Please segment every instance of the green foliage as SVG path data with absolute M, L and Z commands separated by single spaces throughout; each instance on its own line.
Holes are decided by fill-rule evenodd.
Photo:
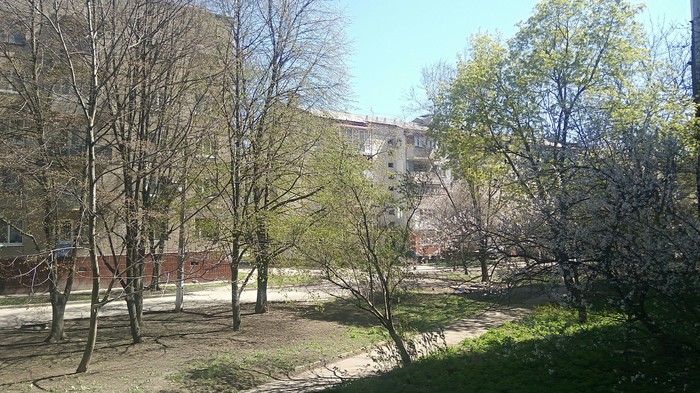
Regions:
M 465 340 L 461 345 L 428 357 L 413 365 L 380 376 L 349 383 L 331 391 L 348 392 L 458 392 L 466 391 L 487 392 L 625 392 L 698 391 L 700 387 L 700 356 L 696 353 L 667 351 L 653 339 L 623 322 L 620 314 L 594 315 L 588 324 L 581 325 L 571 312 L 555 307 L 541 307 L 531 316 L 490 331 L 478 338 Z
M 674 307 L 688 311 L 691 323 L 697 323 L 698 308 L 681 295 L 700 289 L 698 280 L 682 280 L 687 271 L 695 271 L 700 250 L 695 196 L 687 175 L 693 160 L 690 123 L 694 110 L 689 98 L 678 86 L 667 82 L 671 67 L 652 55 L 652 49 L 645 46 L 645 32 L 634 19 L 641 8 L 623 0 L 545 0 L 539 3 L 531 16 L 520 24 L 518 33 L 506 42 L 483 34 L 472 38 L 469 56 L 458 64 L 457 75 L 438 98 L 434 130 L 457 173 L 469 182 L 479 178 L 471 169 L 488 157 L 495 167 L 507 172 L 501 192 L 507 194 L 512 211 L 501 219 L 502 225 L 492 231 L 501 249 L 525 258 L 528 267 L 514 274 L 514 281 L 543 271 L 560 275 L 568 293 L 558 299 L 577 308 L 581 318 L 585 320 L 589 291 L 597 279 L 615 287 L 607 299 L 630 317 L 662 330 L 673 324 L 648 318 L 646 299 L 654 293 L 673 299 Z

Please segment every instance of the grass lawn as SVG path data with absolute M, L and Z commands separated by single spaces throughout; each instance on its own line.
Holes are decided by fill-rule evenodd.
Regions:
M 583 325 L 576 324 L 576 316 L 560 308 L 548 306 L 537 309 L 534 315 L 519 321 L 509 323 L 478 338 L 466 340 L 458 347 L 435 354 L 408 367 L 341 386 L 331 391 L 339 392 L 534 392 L 700 392 L 700 354 L 681 348 L 663 346 L 639 329 L 630 328 L 616 315 L 592 315 L 590 323 Z
M 205 392 L 225 390 L 235 391 L 253 387 L 277 377 L 282 377 L 316 365 L 320 362 L 334 360 L 341 356 L 367 349 L 380 342 L 387 341 L 388 337 L 373 317 L 349 304 L 347 300 L 337 299 L 332 301 L 311 305 L 287 305 L 295 309 L 300 320 L 331 322 L 345 326 L 343 333 L 298 343 L 286 343 L 268 350 L 238 351 L 197 360 L 192 367 L 177 374 L 173 378 L 191 391 Z M 441 294 L 412 292 L 402 296 L 396 307 L 396 316 L 405 330 L 419 332 L 432 331 L 483 310 L 488 304 L 475 302 L 460 296 Z

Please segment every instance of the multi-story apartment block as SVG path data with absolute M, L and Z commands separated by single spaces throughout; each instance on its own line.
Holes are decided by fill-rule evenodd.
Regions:
M 163 262 L 164 281 L 173 281 L 178 245 L 174 222 L 178 220 L 177 200 L 166 200 L 164 193 L 187 189 L 187 197 L 199 198 L 200 211 L 188 213 L 187 238 L 190 246 L 184 273 L 190 279 L 228 279 L 230 272 L 225 261 L 206 256 L 219 234 L 218 222 L 205 213 L 217 206 L 210 188 L 216 176 L 208 177 L 202 162 L 216 161 L 217 155 L 231 149 L 207 127 L 207 90 L 196 90 L 200 85 L 178 80 L 175 85 L 192 87 L 173 99 L 168 97 L 169 88 L 157 80 L 142 92 L 129 78 L 147 71 L 137 67 L 143 62 L 134 60 L 132 71 L 114 74 L 110 106 L 103 106 L 97 120 L 102 130 L 97 142 L 98 186 L 102 197 L 98 204 L 101 216 L 98 241 L 103 265 L 112 265 L 103 271 L 103 280 L 127 278 L 124 261 L 128 258 L 146 266 L 143 275 L 149 276 L 157 254 Z M 73 81 L 60 56 L 37 59 L 32 52 L 36 44 L 61 52 L 48 28 L 33 41 L 24 24 L 12 22 L 13 14 L 4 15 L 6 7 L 0 7 L 0 16 L 7 16 L 0 23 L 0 191 L 4 197 L 0 199 L 0 292 L 31 291 L 46 287 L 48 262 L 56 266 L 75 256 L 76 288 L 90 283 L 91 273 L 87 258 L 84 216 L 85 120 L 77 103 L 75 87 L 83 88 L 86 69 L 76 68 L 77 79 Z M 450 183 L 449 171 L 444 171 L 436 158 L 435 146 L 426 134 L 427 125 L 419 120 L 412 122 L 336 113 L 331 116 L 347 138 L 358 146 L 360 153 L 372 158 L 374 179 L 398 195 L 401 177 L 408 173 L 424 184 L 429 194 L 438 193 L 444 183 Z M 430 214 L 429 197 L 412 220 L 417 254 L 433 253 L 420 235 L 430 229 L 423 217 Z M 178 141 L 178 135 L 184 135 L 183 124 L 201 130 L 173 145 L 159 144 L 164 135 Z M 198 175 L 196 180 L 177 177 L 183 170 L 172 163 L 179 162 Z M 122 103 L 119 99 L 132 96 L 133 100 L 122 106 L 136 109 L 115 114 L 109 112 Z M 405 213 L 397 208 L 387 210 L 392 220 L 405 223 Z M 156 254 L 147 244 L 166 232 L 162 245 Z M 137 253 L 127 254 L 125 243 L 139 241 Z M 187 67 L 173 65 L 165 75 L 176 75 Z M 125 131 L 137 131 L 149 134 L 137 138 L 127 137 Z M 83 38 L 75 40 L 75 53 L 82 53 Z M 137 235 L 127 234 L 127 228 L 137 228 Z M 148 158 L 138 163 L 131 159 L 141 156 Z M 136 198 L 142 204 L 137 207 L 131 204 Z M 212 119 L 212 131 L 220 119 Z M 168 49 L 179 53 L 176 44 Z M 136 125 L 137 119 L 150 119 Z M 127 182 L 133 194 L 127 195 Z M 168 62 L 158 63 L 167 68 Z
M 75 44 L 76 83 L 70 77 L 70 70 L 61 56 L 61 48 L 50 28 L 44 28 L 41 35 L 32 36 L 26 19 L 38 23 L 20 2 L 7 1 L 0 8 L 0 196 L 0 294 L 41 290 L 47 288 L 49 264 L 65 270 L 69 258 L 75 261 L 75 287 L 90 285 L 91 277 L 87 254 L 83 209 L 84 203 L 85 125 L 73 86 L 86 89 L 84 65 L 81 61 L 83 40 L 71 37 L 72 31 L 66 30 L 69 44 Z M 103 106 L 97 120 L 101 129 L 95 148 L 101 198 L 98 207 L 103 218 L 97 230 L 101 260 L 115 270 L 103 269 L 103 281 L 125 277 L 124 258 L 125 220 L 113 219 L 125 205 L 119 186 L 125 175 L 124 148 L 145 145 L 159 152 L 148 157 L 167 156 L 162 162 L 175 162 L 175 154 L 156 145 L 156 134 L 159 138 L 169 132 L 172 138 L 183 132 L 177 128 L 182 122 L 170 108 L 166 116 L 164 86 L 155 82 L 131 102 L 140 112 L 122 113 L 121 119 L 149 118 L 141 124 L 149 135 L 138 140 L 119 139 L 115 130 L 121 125 L 111 117 L 114 127 L 109 128 L 110 111 Z M 133 188 L 141 200 L 148 198 L 153 201 L 152 205 L 165 205 L 160 195 L 164 187 L 174 188 L 176 182 L 154 167 L 160 164 L 154 159 L 143 160 L 143 174 Z M 171 222 L 165 230 L 142 225 L 140 237 L 143 245 L 166 230 L 170 231 L 164 246 L 160 248 L 165 280 L 173 281 L 177 250 L 177 237 Z M 185 271 L 187 277 L 193 279 L 224 278 L 228 273 L 225 264 L 205 264 L 204 247 L 193 246 L 188 256 Z M 187 105 L 195 93 L 189 92 L 178 97 L 185 103 L 170 106 L 190 115 L 194 112 Z M 154 258 L 147 245 L 141 256 L 146 266 L 144 275 L 149 276 Z M 130 88 L 128 76 L 125 71 L 109 88 Z M 165 215 L 154 208 L 146 213 L 143 207 L 134 217 Z M 209 240 L 192 231 L 190 244 Z M 183 142 L 173 149 L 186 155 Z M 125 121 L 120 124 L 136 129 Z
M 373 160 L 373 180 L 379 184 L 383 184 L 398 196 L 399 182 L 404 175 L 412 176 L 420 184 L 423 191 L 422 202 L 413 216 L 411 223 L 413 248 L 418 258 L 429 257 L 438 254 L 440 250 L 433 241 L 431 218 L 435 200 L 444 194 L 445 187 L 450 187 L 452 183 L 451 171 L 443 166 L 444 162 L 437 153 L 437 145 L 427 134 L 430 117 L 420 117 L 410 122 L 393 119 L 334 112 L 328 114 L 338 125 L 342 134 L 352 143 L 357 145 L 360 153 Z M 389 210 L 392 219 L 401 224 L 406 224 L 407 215 L 398 208 Z

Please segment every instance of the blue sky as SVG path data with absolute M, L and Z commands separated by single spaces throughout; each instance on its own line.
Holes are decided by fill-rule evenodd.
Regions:
M 462 53 L 466 47 L 468 36 L 480 32 L 501 32 L 506 39 L 516 32 L 515 23 L 528 18 L 537 0 L 339 0 L 340 7 L 347 19 L 346 33 L 352 44 L 349 64 L 355 98 L 348 111 L 359 114 L 410 120 L 417 114 L 403 110 L 407 106 L 406 95 L 412 86 L 416 86 L 420 79 L 421 68 L 441 60 L 454 61 L 458 53 Z M 683 24 L 690 20 L 690 0 L 632 0 L 633 3 L 647 3 L 643 21 L 655 20 L 662 18 L 669 22 Z

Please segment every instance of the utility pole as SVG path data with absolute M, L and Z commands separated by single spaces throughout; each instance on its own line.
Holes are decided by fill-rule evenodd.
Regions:
M 700 63 L 700 0 L 691 0 L 691 32 L 692 36 L 691 43 L 691 65 L 692 89 L 693 99 L 696 105 L 696 121 L 694 125 L 694 133 L 696 141 L 695 151 L 696 157 L 696 165 L 695 167 L 697 208 L 698 217 L 700 220 Z

